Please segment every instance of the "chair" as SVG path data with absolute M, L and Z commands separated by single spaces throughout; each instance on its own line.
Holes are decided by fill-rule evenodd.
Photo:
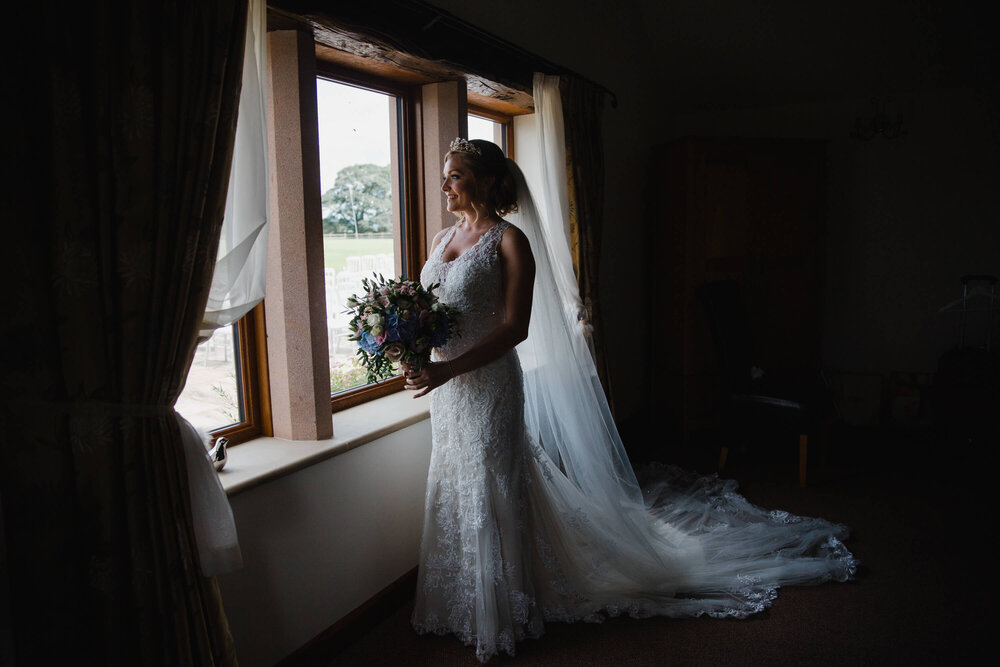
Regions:
M 743 441 L 748 434 L 769 434 L 775 431 L 793 431 L 799 435 L 798 472 L 800 487 L 806 486 L 809 440 L 832 410 L 832 401 L 818 370 L 812 378 L 777 377 L 775 373 L 759 370 L 747 312 L 736 281 L 728 280 L 703 284 L 696 289 L 696 294 L 706 313 L 721 377 L 721 412 L 726 440 L 721 447 L 719 462 L 720 473 L 724 467 L 729 453 L 729 443 Z

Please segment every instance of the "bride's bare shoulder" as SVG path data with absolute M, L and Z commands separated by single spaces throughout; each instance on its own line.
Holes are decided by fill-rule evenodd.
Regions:
M 507 243 L 509 245 L 528 247 L 529 244 L 528 239 L 524 232 L 515 225 L 508 223 L 502 231 L 501 244 Z
M 500 246 L 501 254 L 508 258 L 517 258 L 533 261 L 533 256 L 529 241 L 524 232 L 515 225 L 509 223 L 503 231 L 503 234 L 500 240 Z

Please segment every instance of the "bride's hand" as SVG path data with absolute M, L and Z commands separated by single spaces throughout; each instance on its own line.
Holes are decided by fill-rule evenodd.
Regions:
M 449 364 L 445 362 L 428 362 L 421 371 L 417 372 L 408 363 L 402 365 L 406 379 L 405 388 L 409 390 L 417 390 L 420 392 L 415 394 L 414 398 L 422 396 L 451 379 L 452 375 Z

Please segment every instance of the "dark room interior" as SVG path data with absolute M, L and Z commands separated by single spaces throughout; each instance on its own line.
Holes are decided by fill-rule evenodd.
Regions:
M 530 97 L 532 69 L 544 67 L 602 90 L 597 140 L 600 198 L 579 228 L 588 245 L 601 376 L 625 447 L 637 469 L 656 461 L 734 479 L 752 503 L 847 524 L 860 568 L 850 583 L 782 589 L 772 608 L 749 619 L 610 619 L 601 625 L 556 623 L 495 665 L 882 665 L 967 663 L 988 647 L 987 620 L 995 586 L 979 576 L 986 568 L 992 451 L 1000 442 L 1000 62 L 988 3 L 971 0 L 851 0 L 822 4 L 788 0 L 496 0 L 492 2 L 394 0 L 346 10 L 334 2 L 268 2 L 268 31 L 302 33 L 309 58 L 337 32 L 377 36 L 400 50 L 400 61 L 455 67 Z M 0 664 L 35 665 L 74 655 L 84 664 L 472 665 L 476 656 L 453 638 L 417 636 L 409 626 L 416 561 L 409 527 L 351 532 L 366 512 L 390 516 L 422 491 L 426 453 L 381 433 L 371 446 L 293 466 L 255 488 L 227 486 L 243 551 L 244 571 L 202 578 L 195 561 L 185 469 L 175 428 L 164 426 L 192 361 L 200 283 L 211 274 L 224 202 L 239 85 L 227 64 L 242 54 L 242 37 L 228 28 L 245 18 L 245 2 L 145 3 L 143 11 L 119 2 L 20 10 L 33 38 L 17 40 L 14 99 L 23 98 L 9 133 L 10 194 L 5 199 L 4 361 L 0 370 L 0 412 L 7 423 L 0 450 Z M 786 390 L 807 409 L 754 401 L 753 394 Z M 149 138 L 143 118 L 175 115 L 176 129 Z M 382 486 L 367 475 L 388 458 L 402 470 Z M 146 89 L 143 67 L 162 58 L 169 75 Z M 429 441 L 425 416 L 396 435 Z M 373 494 L 353 508 L 344 476 Z M 350 555 L 314 553 L 312 546 L 333 543 Z

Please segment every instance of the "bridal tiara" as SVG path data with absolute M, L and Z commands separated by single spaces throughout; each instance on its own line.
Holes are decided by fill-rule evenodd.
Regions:
M 465 139 L 458 137 L 453 140 L 450 145 L 450 151 L 460 153 L 470 153 L 481 157 L 482 155 L 481 149 Z

